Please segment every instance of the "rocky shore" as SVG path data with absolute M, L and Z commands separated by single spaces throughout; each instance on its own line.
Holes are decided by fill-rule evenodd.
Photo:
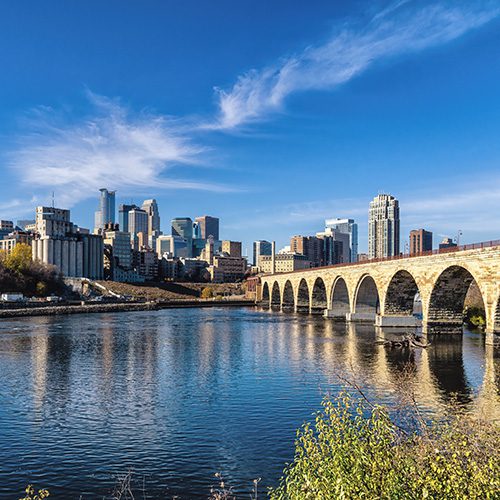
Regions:
M 54 305 L 42 307 L 29 307 L 6 309 L 0 309 L 0 318 L 44 316 L 89 313 L 118 312 L 153 310 L 168 308 L 210 307 L 215 307 L 234 306 L 232 307 L 253 305 L 253 301 L 249 300 L 171 300 L 173 301 L 155 302 L 138 302 L 115 303 L 72 305 Z

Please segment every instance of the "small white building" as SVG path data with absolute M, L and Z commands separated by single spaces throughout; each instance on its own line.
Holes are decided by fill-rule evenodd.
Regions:
M 22 293 L 16 292 L 5 292 L 7 293 L 2 293 L 0 296 L 0 301 L 5 302 L 19 302 L 24 301 L 24 296 Z

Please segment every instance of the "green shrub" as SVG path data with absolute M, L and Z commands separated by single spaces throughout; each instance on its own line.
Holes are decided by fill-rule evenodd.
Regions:
M 346 392 L 333 400 L 326 399 L 323 403 L 323 410 L 317 414 L 314 425 L 306 424 L 298 432 L 294 461 L 287 467 L 278 487 L 270 492 L 270 499 L 425 499 L 491 499 L 500 497 L 500 467 L 498 444 L 500 437 L 499 429 L 496 425 L 472 420 L 463 416 L 454 418 L 447 422 L 433 422 L 413 433 L 406 433 L 393 422 L 385 409 L 379 406 L 371 406 L 363 400 L 354 398 Z

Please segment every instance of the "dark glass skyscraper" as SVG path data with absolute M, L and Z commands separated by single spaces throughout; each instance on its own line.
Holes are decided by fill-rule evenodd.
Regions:
M 199 237 L 206 240 L 211 237 L 215 240 L 219 240 L 219 219 L 215 217 L 204 215 L 206 216 L 197 217 L 195 220 L 198 225 L 199 231 Z

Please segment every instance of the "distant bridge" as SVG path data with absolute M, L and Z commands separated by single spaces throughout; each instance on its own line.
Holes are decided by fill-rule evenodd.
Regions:
M 351 321 L 371 322 L 378 326 L 387 327 L 422 326 L 424 332 L 453 330 L 462 327 L 464 303 L 471 284 L 475 283 L 479 289 L 485 308 L 487 333 L 500 333 L 500 240 L 421 254 L 309 269 L 287 273 L 262 275 L 257 290 L 257 300 L 262 306 L 276 310 L 316 314 L 322 314 L 327 317 Z M 418 293 L 421 300 L 421 319 L 414 316 L 414 303 Z

